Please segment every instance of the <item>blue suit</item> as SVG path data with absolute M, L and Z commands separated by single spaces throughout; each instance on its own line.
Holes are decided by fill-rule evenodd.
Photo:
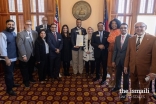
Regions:
M 50 75 L 52 78 L 56 78 L 59 77 L 60 66 L 61 60 L 61 53 L 59 53 L 54 52 L 57 50 L 55 49 L 59 49 L 60 51 L 61 52 L 61 50 L 63 46 L 63 42 L 61 34 L 60 34 L 56 32 L 56 37 L 58 38 L 55 38 L 54 34 L 51 32 L 50 31 L 47 35 L 47 42 L 49 46 L 49 50 L 50 62 Z

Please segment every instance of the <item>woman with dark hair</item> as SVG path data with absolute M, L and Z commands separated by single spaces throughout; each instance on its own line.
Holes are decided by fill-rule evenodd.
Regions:
M 69 33 L 69 29 L 67 25 L 63 25 L 62 28 L 61 33 L 63 40 L 63 46 L 62 50 L 61 54 L 62 52 L 61 58 L 63 62 L 64 75 L 66 76 L 70 76 L 69 71 L 70 66 L 70 62 L 72 58 L 72 53 L 71 48 L 72 50 L 71 38 Z
M 113 77 L 114 67 L 112 67 L 112 58 L 114 49 L 114 45 L 116 36 L 119 36 L 121 34 L 119 29 L 121 24 L 121 22 L 117 19 L 116 18 L 112 20 L 112 22 L 111 20 L 109 24 L 110 32 L 109 36 L 107 40 L 109 42 L 108 53 L 108 60 L 107 64 L 108 68 L 108 74 L 110 74 L 109 88 L 110 87 L 114 87 L 115 83 L 115 77 Z
M 47 65 L 48 61 L 49 49 L 49 47 L 45 38 L 46 37 L 46 33 L 45 30 L 40 30 L 38 39 L 36 40 L 35 45 L 35 54 L 36 60 L 38 67 L 38 72 L 39 80 L 41 83 L 45 83 L 46 76 L 48 67 L 48 63 Z

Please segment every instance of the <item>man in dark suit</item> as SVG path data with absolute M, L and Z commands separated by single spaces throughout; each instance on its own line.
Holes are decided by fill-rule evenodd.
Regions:
M 34 49 L 34 44 L 38 36 L 36 31 L 35 31 L 31 29 L 32 23 L 30 20 L 27 20 L 25 23 L 25 30 L 22 30 L 24 31 L 18 33 L 17 36 L 16 42 L 17 44 L 19 56 L 19 60 L 20 70 L 23 78 L 23 82 L 25 86 L 25 87 L 29 87 L 29 82 L 35 82 L 34 78 L 33 80 L 33 74 L 32 76 L 34 69 L 35 64 Z
M 122 23 L 120 27 L 121 35 L 117 36 L 115 40 L 114 50 L 112 60 L 112 66 L 115 67 L 116 67 L 116 84 L 114 89 L 112 89 L 112 92 L 117 91 L 121 88 L 121 79 L 122 73 L 124 70 L 124 62 L 127 48 L 128 42 L 128 38 L 129 40 L 130 36 L 131 35 L 127 34 L 128 29 L 128 25 L 126 23 Z M 123 73 L 123 88 L 124 90 L 128 90 L 129 88 L 129 71 L 128 74 Z M 126 93 L 123 93 L 121 97 L 119 98 L 125 99 L 126 97 Z
M 42 20 L 42 25 L 36 26 L 36 30 L 39 34 L 40 30 L 44 29 L 46 32 L 46 33 L 50 32 L 50 25 L 48 25 L 48 21 L 47 17 L 43 17 Z
M 50 75 L 52 79 L 55 79 L 59 81 L 61 80 L 59 77 L 60 66 L 61 60 L 61 53 L 60 53 L 63 46 L 63 42 L 61 34 L 60 35 L 57 31 L 56 33 L 56 26 L 57 28 L 56 24 L 51 24 L 51 28 L 50 26 L 51 32 L 50 31 L 47 35 L 47 42 L 49 46 L 49 50 L 50 62 L 50 74 L 52 75 Z
M 86 35 L 87 34 L 86 29 L 81 27 L 82 23 L 81 19 L 77 19 L 76 21 L 76 25 L 77 25 L 75 28 L 71 29 L 71 40 L 73 48 L 72 49 L 72 53 L 73 67 L 73 72 L 75 77 L 78 72 L 82 75 L 83 71 L 83 47 L 81 46 L 76 46 L 76 43 L 77 35 Z
M 129 39 L 128 44 L 125 61 L 124 64 L 124 71 L 126 75 L 128 71 L 128 66 L 130 71 L 131 85 L 131 89 L 134 90 L 144 90 L 145 88 L 147 89 L 149 88 L 150 80 L 145 80 L 147 74 L 148 75 L 149 73 L 149 76 L 153 74 L 151 73 L 156 73 L 156 52 L 156 37 L 149 34 L 145 32 L 147 28 L 147 26 L 146 24 L 142 22 L 139 22 L 135 24 L 135 31 L 136 35 L 130 38 Z M 139 96 L 139 93 L 132 93 L 131 96 L 132 94 L 131 104 L 146 104 L 148 103 L 148 99 L 149 95 L 148 93 L 141 93 L 141 98 L 139 99 L 140 98 L 135 96 Z
M 95 81 L 99 80 L 100 78 L 100 63 L 102 63 L 103 69 L 103 74 L 102 81 L 99 83 L 102 85 L 106 83 L 107 69 L 107 63 L 108 53 L 108 49 L 107 49 L 109 44 L 107 40 L 108 36 L 109 36 L 109 32 L 105 31 L 104 30 L 104 26 L 102 22 L 100 22 L 97 24 L 98 30 L 99 31 L 94 32 L 91 39 L 91 44 L 94 48 L 94 55 L 96 63 L 96 78 L 92 79 Z

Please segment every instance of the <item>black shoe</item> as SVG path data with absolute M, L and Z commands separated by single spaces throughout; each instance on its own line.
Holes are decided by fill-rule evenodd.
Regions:
M 115 88 L 114 88 L 110 91 L 115 92 L 119 91 L 119 89 Z
M 16 96 L 17 94 L 12 90 L 10 91 L 7 92 L 7 93 L 12 96 Z
M 70 76 L 69 72 L 68 74 L 67 72 L 67 76 Z
M 102 81 L 101 80 L 100 85 L 104 85 L 106 82 L 107 81 Z
M 58 81 L 62 81 L 62 79 L 58 77 L 57 78 L 53 78 Z
M 156 101 L 156 95 L 154 94 L 152 96 Z
M 21 85 L 19 84 L 14 84 L 13 87 L 19 87 Z
M 120 96 L 120 100 L 125 100 L 126 98 L 126 94 L 125 93 Z
M 25 87 L 30 87 L 29 83 L 25 83 L 25 85 L 24 83 Z
M 93 81 L 98 81 L 100 79 L 98 78 L 94 78 Z
M 33 79 L 31 79 L 30 82 L 34 83 L 37 82 Z

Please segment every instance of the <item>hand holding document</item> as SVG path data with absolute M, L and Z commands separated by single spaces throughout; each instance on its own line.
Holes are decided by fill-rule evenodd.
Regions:
M 83 35 L 77 35 L 76 42 L 76 46 L 83 46 Z

